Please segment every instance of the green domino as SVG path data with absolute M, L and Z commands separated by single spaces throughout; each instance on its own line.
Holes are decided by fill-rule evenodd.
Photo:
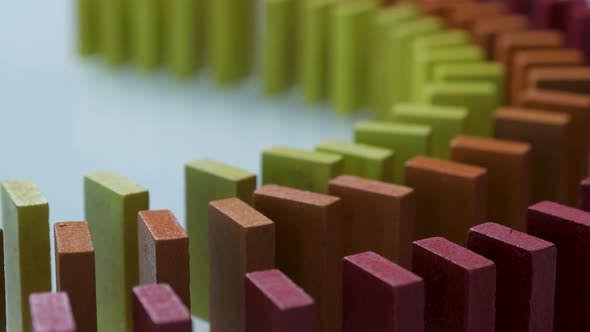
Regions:
M 264 151 L 262 158 L 262 182 L 264 185 L 269 184 L 275 184 L 305 190 L 322 193 L 326 193 L 328 188 L 328 182 L 333 178 L 343 173 L 343 162 L 342 157 L 336 154 L 302 150 L 288 147 L 276 146 Z
M 336 6 L 332 13 L 332 20 L 330 66 L 330 96 L 335 109 L 340 112 L 351 112 L 366 105 L 369 90 L 368 85 L 370 77 L 366 69 L 369 58 L 372 51 L 370 39 L 371 24 L 378 7 L 377 2 L 365 0 L 343 2 Z
M 373 50 L 371 55 L 372 59 L 368 62 L 370 73 L 370 105 L 373 112 L 378 119 L 384 119 L 391 105 L 390 97 L 390 80 L 394 74 L 391 67 L 391 60 L 388 55 L 388 50 L 387 45 L 391 31 L 397 26 L 418 16 L 418 10 L 415 4 L 411 3 L 404 3 L 379 10 L 373 22 L 372 26 Z
M 467 110 L 461 107 L 437 106 L 418 104 L 397 104 L 394 108 L 390 116 L 391 121 L 397 123 L 419 124 L 426 125 L 432 128 L 432 156 L 441 159 L 448 159 L 450 155 L 450 141 L 460 134 L 464 133 L 468 114 Z
M 186 227 L 189 238 L 190 274 L 191 278 L 190 289 L 192 314 L 206 320 L 209 316 L 209 310 L 208 245 L 208 206 L 209 202 L 217 200 L 236 197 L 247 203 L 251 202 L 251 196 L 256 187 L 256 175 L 238 168 L 219 162 L 211 160 L 199 160 L 188 163 L 185 168 Z
M 293 20 L 296 7 L 293 0 L 265 0 L 266 16 L 266 24 L 263 37 L 262 68 L 263 90 L 268 95 L 275 95 L 288 89 L 293 82 L 294 76 L 293 72 L 295 59 L 293 55 L 293 45 L 295 42 L 295 23 Z
M 333 5 L 336 0 L 308 0 L 301 3 L 301 26 L 299 32 L 298 62 L 297 65 L 298 73 L 297 78 L 303 94 L 305 101 L 309 103 L 315 103 L 325 98 L 328 94 L 328 74 L 330 15 Z
M 394 155 L 393 151 L 386 149 L 362 144 L 348 143 L 336 141 L 325 141 L 316 147 L 317 151 L 330 153 L 340 155 L 343 160 L 343 173 L 370 179 L 393 182 L 394 168 Z
M 149 194 L 146 189 L 113 172 L 100 171 L 87 175 L 84 180 L 85 217 L 89 225 L 95 250 L 97 313 L 97 322 L 99 331 L 123 332 L 132 330 L 131 293 L 132 288 L 138 284 L 138 262 L 137 221 L 138 211 L 149 210 Z
M 502 64 L 494 62 L 480 62 L 476 63 L 454 64 L 441 64 L 434 67 L 433 78 L 434 82 L 484 82 L 493 84 L 497 92 L 497 97 L 499 101 L 504 101 L 506 75 L 504 66 Z
M 433 105 L 462 107 L 468 110 L 467 126 L 465 132 L 468 135 L 489 137 L 492 134 L 493 114 L 500 105 L 496 89 L 492 84 L 481 82 L 465 83 L 435 83 L 427 85 L 423 88 L 423 101 Z
M 98 28 L 98 0 L 77 0 L 78 22 L 78 50 L 81 55 L 89 55 L 97 53 L 99 51 Z
M 419 125 L 398 124 L 383 122 L 359 122 L 355 128 L 355 142 L 389 149 L 395 151 L 395 170 L 394 179 L 396 183 L 404 183 L 404 166 L 406 161 L 417 155 L 430 155 L 431 151 L 431 142 L 432 130 L 429 126 Z
M 150 70 L 154 69 L 160 65 L 162 61 L 163 39 L 163 5 L 162 0 L 131 0 L 133 3 L 132 17 L 133 21 L 133 33 L 132 37 L 133 45 L 133 57 L 138 66 L 145 70 Z
M 2 213 L 4 232 L 4 244 L 5 264 L 4 268 L 6 289 L 6 325 L 7 331 L 17 331 L 30 332 L 29 295 L 33 293 L 51 291 L 52 284 L 51 279 L 50 250 L 49 211 L 48 202 L 38 189 L 35 184 L 29 181 L 4 181 L 2 185 Z
M 98 2 L 99 8 L 98 14 L 99 16 L 99 41 L 100 49 L 107 62 L 113 65 L 117 65 L 123 63 L 129 58 L 131 50 L 130 45 L 130 21 L 129 12 L 130 0 L 102 0 Z
M 165 30 L 164 34 L 165 52 L 165 60 L 172 73 L 178 78 L 186 78 L 191 76 L 201 67 L 204 62 L 205 44 L 205 0 L 164 0 Z
M 415 58 L 414 52 L 412 45 L 417 38 L 433 34 L 440 31 L 443 27 L 441 20 L 433 17 L 424 17 L 417 20 L 405 23 L 399 26 L 392 31 L 390 36 L 389 47 L 389 57 L 393 69 L 390 84 L 388 83 L 391 100 L 389 104 L 391 106 L 397 103 L 411 101 L 412 97 L 411 80 L 412 70 L 411 66 Z
M 250 75 L 254 40 L 254 15 L 255 9 L 253 0 L 210 0 L 207 2 L 208 18 L 208 23 L 207 27 L 208 37 L 208 59 L 215 79 L 219 85 L 224 86 L 234 83 Z

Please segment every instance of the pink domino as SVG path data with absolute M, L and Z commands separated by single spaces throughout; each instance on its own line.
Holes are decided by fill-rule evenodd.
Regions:
M 64 292 L 56 293 L 35 293 L 30 295 L 29 300 L 31 319 L 31 326 L 32 332 L 76 332 L 76 327 L 68 295 Z
M 495 312 L 496 268 L 494 263 L 490 260 L 441 237 L 435 237 L 413 242 L 413 272 L 424 279 L 425 287 L 425 330 L 441 332 L 494 332 Z
M 192 332 L 192 319 L 189 311 L 180 299 L 174 292 L 170 286 L 166 284 L 151 284 L 133 288 L 133 312 L 134 332 Z
M 419 332 L 424 331 L 424 282 L 421 278 L 371 251 L 344 258 L 343 271 L 343 332 L 402 332 L 406 331 Z
M 316 309 L 314 301 L 305 291 L 298 286 L 279 270 L 275 269 L 249 273 L 245 276 L 246 326 L 245 332 L 316 332 Z
M 554 332 L 590 331 L 590 289 L 588 285 L 590 278 L 590 213 L 552 202 L 545 201 L 529 207 L 527 219 L 527 233 L 555 244 L 557 249 L 557 261 L 554 318 Z
M 583 180 L 581 184 L 580 201 L 580 208 L 585 211 L 590 212 L 590 178 Z
M 553 331 L 553 320 L 556 266 L 556 247 L 551 243 L 543 240 L 495 223 L 486 223 L 472 228 L 469 233 L 467 248 L 491 260 L 496 264 L 497 272 L 496 297 L 496 331 L 525 331 L 548 332 Z

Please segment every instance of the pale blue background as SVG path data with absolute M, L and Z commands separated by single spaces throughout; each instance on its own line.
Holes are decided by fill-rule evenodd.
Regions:
M 70 0 L 0 0 L 0 179 L 33 179 L 50 201 L 51 222 L 83 219 L 82 175 L 96 170 L 107 169 L 116 171 L 149 188 L 152 209 L 171 209 L 184 224 L 183 165 L 188 161 L 205 157 L 217 159 L 259 173 L 261 150 L 275 144 L 284 144 L 310 149 L 324 139 L 351 140 L 354 118 L 367 118 L 366 113 L 350 118 L 335 115 L 327 106 L 305 107 L 296 91 L 275 100 L 262 98 L 258 82 L 254 77 L 230 90 L 219 90 L 205 73 L 188 82 L 177 82 L 164 72 L 148 74 L 140 72 L 131 67 L 109 69 L 97 59 L 80 59 L 75 52 L 74 2 Z

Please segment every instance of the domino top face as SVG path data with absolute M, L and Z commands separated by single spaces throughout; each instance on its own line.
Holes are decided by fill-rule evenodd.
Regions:
M 116 173 L 109 171 L 99 171 L 87 175 L 86 178 L 112 191 L 117 194 L 122 196 L 138 194 L 147 192 L 147 189 L 140 185 L 135 183 L 120 175 Z
M 270 153 L 281 156 L 291 158 L 329 165 L 337 163 L 341 161 L 341 157 L 335 154 L 302 150 L 283 146 L 276 146 L 266 150 L 264 153 Z
M 48 204 L 48 201 L 33 182 L 28 180 L 15 180 L 13 181 L 4 181 L 2 185 L 6 193 L 10 196 L 16 207 L 36 206 Z
M 384 160 L 393 156 L 393 152 L 390 150 L 369 145 L 361 144 L 338 142 L 340 141 L 325 141 L 320 144 L 317 147 L 318 150 L 333 151 L 337 153 L 341 153 L 343 154 L 364 157 L 376 160 Z
M 468 44 L 469 40 L 469 37 L 466 31 L 460 30 L 448 30 L 450 31 L 445 31 L 431 35 L 424 36 L 419 38 L 415 41 L 413 46 L 418 50 L 426 50 L 430 51 L 439 47 L 454 46 Z
M 418 15 L 418 10 L 415 4 L 411 3 L 401 3 L 381 10 L 377 13 L 376 22 L 378 24 L 388 24 L 397 22 L 406 18 L 412 17 Z M 327 1 L 333 1 L 329 0 Z
M 442 83 L 438 83 L 430 84 L 425 86 L 425 95 L 429 96 L 435 94 L 455 95 L 459 97 L 465 94 L 475 95 L 486 96 L 493 95 L 496 88 L 492 84 L 481 82 L 474 83 L 450 82 L 452 83 L 446 82 Z
M 239 224 L 241 226 L 245 228 L 268 225 L 274 224 L 271 220 L 262 215 L 247 204 L 240 200 L 235 198 L 226 199 L 210 202 L 209 204 L 220 212 L 226 214 L 228 218 Z
M 139 216 L 143 221 L 156 241 L 161 241 L 183 238 L 188 238 L 186 233 L 170 210 L 151 210 L 149 211 L 140 211 Z
M 451 175 L 459 177 L 475 179 L 486 175 L 486 169 L 480 167 L 472 166 L 460 163 L 422 156 L 418 156 L 406 162 L 406 166 L 428 170 L 439 173 L 443 173 L 447 175 Z
M 590 213 L 584 211 L 559 204 L 554 202 L 548 201 L 544 201 L 529 207 L 529 215 L 533 214 L 548 215 L 564 221 L 570 222 L 576 224 L 586 227 L 590 227 Z
M 424 249 L 460 267 L 465 270 L 470 271 L 486 268 L 495 267 L 494 263 L 490 260 L 441 237 L 435 237 L 413 242 L 415 245 Z
M 496 49 L 495 58 L 504 63 L 508 63 L 510 60 L 511 52 L 515 47 L 520 48 L 538 48 L 559 47 L 564 44 L 564 40 L 563 36 L 560 32 L 551 30 L 530 30 L 532 31 L 527 31 L 504 34 L 499 37 L 497 42 Z
M 549 105 L 560 108 L 567 107 L 583 109 L 590 109 L 590 97 L 574 93 L 550 90 L 534 89 L 528 89 L 521 94 L 520 103 L 525 104 L 541 105 L 541 108 L 545 107 Z
M 286 310 L 314 305 L 314 300 L 301 288 L 283 274 L 279 270 L 273 269 L 274 270 L 261 271 L 249 273 L 246 274 L 246 278 L 258 288 L 281 310 Z
M 396 264 L 393 264 L 388 260 L 372 252 L 367 252 L 345 257 L 344 260 L 349 263 L 354 265 L 366 271 L 379 279 L 383 282 L 393 287 L 410 285 L 422 282 L 422 279 L 413 273 L 403 268 Z
M 528 22 L 524 16 L 515 14 L 504 15 L 496 16 L 485 19 L 480 20 L 476 22 L 473 28 L 473 33 L 476 35 L 484 35 L 497 32 L 505 32 L 523 30 L 527 27 Z
M 371 0 L 369 1 L 347 2 L 339 3 L 335 10 L 334 15 L 341 16 L 355 15 L 361 13 L 363 13 L 369 10 L 373 9 L 377 7 L 377 2 Z
M 432 119 L 461 120 L 464 120 L 467 116 L 467 112 L 464 108 L 460 107 L 448 106 L 426 105 L 422 104 L 402 104 L 394 105 L 394 109 L 390 115 L 397 114 L 410 116 L 415 115 L 419 115 L 425 118 Z
M 68 297 L 65 292 L 60 292 L 58 293 L 37 293 L 30 295 L 29 302 L 31 310 L 31 320 L 32 332 L 72 332 L 76 331 L 76 325 L 73 316 Z
M 505 74 L 505 67 L 499 63 L 493 62 L 476 62 L 474 63 L 466 63 L 456 64 L 450 63 L 436 66 L 433 73 L 435 80 L 439 81 L 445 79 L 459 77 L 465 78 L 478 77 L 503 77 Z
M 525 110 L 519 108 L 509 107 L 503 107 L 496 112 L 495 115 L 496 119 L 503 119 L 521 122 L 544 124 L 558 126 L 566 126 L 570 121 L 570 116 L 563 114 L 559 114 L 545 111 L 529 109 Z
M 554 244 L 536 237 L 531 236 L 525 233 L 513 230 L 505 226 L 489 222 L 491 223 L 485 223 L 471 228 L 471 232 L 476 232 L 482 235 L 496 239 L 502 242 L 531 252 L 544 250 L 548 248 L 554 247 Z
M 187 163 L 186 167 L 190 169 L 194 169 L 205 172 L 218 177 L 225 178 L 231 181 L 239 181 L 248 179 L 256 175 L 238 168 L 233 167 L 223 163 L 212 160 L 204 159 L 203 160 L 199 160 Z
M 254 191 L 257 196 L 269 196 L 275 198 L 282 199 L 296 203 L 323 207 L 331 205 L 339 201 L 339 198 L 327 195 L 306 191 L 275 185 L 266 185 Z
M 76 253 L 80 253 L 84 252 L 89 253 L 94 253 L 94 248 L 90 234 L 88 231 L 88 226 L 86 222 L 64 222 L 54 224 L 55 238 L 55 243 L 57 250 L 60 254 Z
M 419 136 L 424 137 L 431 135 L 432 131 L 430 127 L 426 126 L 414 125 L 406 125 L 408 124 L 400 125 L 392 123 L 375 122 L 365 121 L 363 122 L 359 122 L 356 126 L 356 130 L 360 130 L 369 132 L 382 133 L 395 133 L 401 135 Z
M 164 284 L 150 284 L 152 285 L 139 286 L 133 288 L 133 293 L 144 308 L 151 321 L 155 324 L 163 324 L 172 323 L 180 321 L 189 321 L 192 319 L 190 313 L 178 297 L 168 285 Z
M 408 38 L 410 36 L 417 35 L 422 33 L 428 31 L 436 30 L 442 28 L 442 23 L 439 18 L 433 17 L 423 17 L 416 20 L 404 23 L 397 28 L 392 32 L 394 37 L 402 39 Z
M 354 176 L 342 175 L 330 181 L 330 185 L 335 185 L 340 187 L 349 188 L 356 190 L 362 190 L 368 193 L 378 193 L 386 196 L 401 197 L 411 194 L 414 190 L 408 187 L 387 183 L 380 181 L 371 180 Z
M 513 155 L 523 155 L 529 153 L 531 149 L 530 144 L 515 141 L 511 141 L 496 139 L 491 139 L 472 136 L 458 136 L 451 142 L 451 146 L 465 148 L 467 149 L 480 150 L 492 153 L 499 153 Z

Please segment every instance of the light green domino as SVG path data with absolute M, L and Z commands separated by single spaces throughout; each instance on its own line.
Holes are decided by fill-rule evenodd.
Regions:
M 370 77 L 367 69 L 367 65 L 371 52 L 370 34 L 373 18 L 377 12 L 378 5 L 375 1 L 363 0 L 349 2 L 345 1 L 336 6 L 333 11 L 332 20 L 330 66 L 330 97 L 335 109 L 340 112 L 352 112 L 366 105 L 369 89 L 368 85 Z
M 411 3 L 402 3 L 397 5 L 388 7 L 384 9 L 379 10 L 372 23 L 373 43 L 372 59 L 368 63 L 370 71 L 370 105 L 373 112 L 378 119 L 384 119 L 390 107 L 390 90 L 389 83 L 393 73 L 391 69 L 391 60 L 388 55 L 388 51 L 387 44 L 389 41 L 391 31 L 397 26 L 418 16 L 418 10 L 415 4 Z
M 153 70 L 161 64 L 163 56 L 163 15 L 162 13 L 164 8 L 162 0 L 131 0 L 133 3 L 132 11 L 133 29 L 132 39 L 133 45 L 133 57 L 135 62 L 141 69 L 148 70 Z
M 431 36 L 425 38 L 426 40 L 430 39 L 430 43 L 422 43 L 424 40 L 418 40 L 414 45 L 414 50 L 415 58 L 411 65 L 413 70 L 412 79 L 412 92 L 413 100 L 418 100 L 420 97 L 420 90 L 424 84 L 429 83 L 432 79 L 433 68 L 438 64 L 451 63 L 463 63 L 480 62 L 484 60 L 484 54 L 481 48 L 466 44 L 468 40 L 467 34 L 463 31 L 453 31 L 444 36 L 448 42 L 460 43 L 452 47 L 450 44 L 442 47 L 443 34 L 438 34 Z M 437 36 L 441 39 L 431 39 L 429 38 Z
M 144 187 L 140 186 L 117 174 L 105 171 L 88 174 L 84 179 L 85 217 L 89 225 L 95 250 L 97 313 L 98 331 L 124 332 L 132 331 L 131 293 L 133 287 L 138 284 L 138 260 L 137 223 L 138 211 L 149 210 L 149 193 Z
M 348 143 L 336 141 L 325 141 L 316 147 L 316 151 L 331 153 L 340 155 L 343 159 L 343 173 L 370 179 L 379 180 L 389 182 L 393 182 L 394 170 L 394 154 L 392 150 L 362 144 Z
M 297 9 L 293 0 L 265 0 L 266 16 L 263 40 L 262 69 L 263 89 L 266 95 L 274 95 L 283 92 L 289 88 L 293 82 L 294 76 L 294 66 L 295 59 L 293 50 L 293 46 L 295 42 L 295 25 L 293 12 Z
M 254 29 L 254 0 L 208 0 L 207 3 L 208 16 L 207 27 L 208 38 L 207 39 L 209 52 L 207 61 L 210 63 L 213 75 L 218 84 L 222 86 L 226 86 L 245 78 L 251 73 L 254 39 L 253 35 Z
M 433 80 L 436 82 L 485 82 L 493 84 L 497 92 L 497 97 L 499 101 L 504 101 L 506 76 L 504 65 L 494 62 L 480 62 L 478 63 L 454 64 L 442 64 L 435 66 L 433 74 Z
M 132 0 L 102 0 L 98 2 L 99 9 L 98 13 L 99 17 L 99 43 L 101 52 L 107 62 L 113 65 L 118 65 L 124 63 L 129 58 L 131 51 L 131 40 L 130 36 L 131 32 L 131 20 L 129 16 L 130 5 Z
M 322 193 L 326 193 L 328 188 L 328 182 L 333 178 L 343 173 L 343 161 L 342 157 L 336 154 L 302 150 L 288 147 L 276 146 L 264 151 L 262 157 L 262 182 L 264 185 L 269 184 L 275 184 L 305 190 Z
M 178 78 L 187 78 L 192 76 L 203 65 L 205 56 L 205 4 L 206 0 L 164 0 L 165 30 L 164 36 L 165 50 L 165 60 L 172 73 Z
M 423 17 L 417 20 L 405 23 L 395 28 L 391 33 L 389 45 L 389 58 L 392 63 L 391 83 L 386 86 L 390 86 L 390 106 L 402 102 L 409 102 L 412 98 L 411 92 L 412 92 L 411 86 L 412 64 L 415 57 L 412 45 L 417 38 L 437 33 L 443 29 L 443 23 L 439 18 L 431 17 Z
M 78 50 L 81 55 L 89 55 L 97 53 L 99 50 L 98 29 L 98 4 L 99 0 L 77 0 L 78 22 Z
M 395 151 L 395 170 L 394 179 L 396 183 L 404 184 L 404 176 L 405 162 L 417 155 L 430 155 L 431 151 L 431 144 L 432 130 L 429 126 L 419 125 L 398 124 L 383 122 L 360 122 L 355 127 L 355 142 L 389 149 Z
M 480 82 L 467 82 L 465 83 L 435 83 L 427 85 L 423 88 L 423 101 L 433 105 L 462 107 L 468 110 L 467 126 L 465 132 L 468 135 L 489 137 L 492 133 L 493 125 L 493 114 L 500 105 L 500 101 L 497 96 L 496 88 L 490 83 Z
M 185 167 L 185 188 L 186 220 L 187 232 L 190 239 L 189 246 L 191 284 L 190 282 L 191 305 L 192 314 L 206 320 L 209 318 L 209 292 L 208 288 L 209 282 L 208 265 L 208 205 L 210 201 L 236 197 L 250 204 L 252 194 L 256 188 L 256 175 L 238 168 L 219 162 L 211 160 L 199 160 L 188 163 Z
M 6 290 L 6 325 L 7 331 L 29 332 L 31 329 L 30 324 L 29 295 L 33 293 L 51 291 L 50 241 L 49 220 L 49 209 L 47 200 L 40 192 L 34 183 L 27 181 L 4 181 L 2 185 L 2 220 L 5 234 L 4 243 L 5 263 L 4 267 Z
M 466 109 L 460 107 L 442 106 L 437 106 L 418 104 L 397 104 L 394 108 L 390 116 L 391 121 L 397 123 L 417 124 L 426 125 L 432 128 L 432 148 L 431 152 L 432 156 L 441 159 L 449 159 L 450 155 L 450 141 L 459 135 L 465 132 L 468 113 Z
M 298 40 L 298 55 L 297 67 L 298 73 L 297 78 L 303 94 L 304 100 L 308 103 L 315 103 L 327 97 L 328 93 L 328 75 L 330 16 L 333 5 L 336 0 L 308 0 L 301 3 L 301 26 L 298 32 L 300 34 Z

